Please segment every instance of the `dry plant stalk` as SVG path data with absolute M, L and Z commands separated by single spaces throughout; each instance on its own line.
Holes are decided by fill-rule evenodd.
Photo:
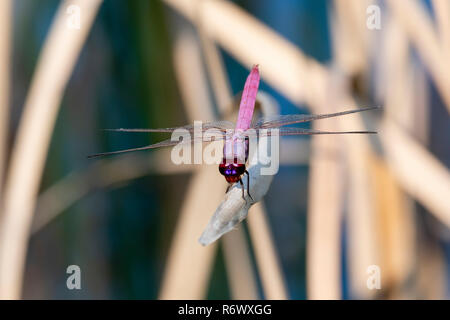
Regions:
M 248 218 L 248 222 L 250 234 L 253 246 L 266 299 L 273 300 L 283 300 L 288 298 L 288 294 L 283 275 L 282 269 L 276 252 L 277 252 L 270 230 L 264 207 L 260 201 L 254 205 L 250 210 L 250 214 Z
M 216 170 L 211 166 L 205 166 L 191 178 L 185 200 L 178 219 L 170 249 L 159 294 L 159 299 L 204 299 L 206 295 L 211 271 L 216 250 L 216 246 L 212 245 L 207 247 L 203 247 L 194 240 L 200 233 L 210 214 L 222 196 L 224 189 L 217 183 L 215 184 L 210 182 L 218 178 Z
M 332 19 L 332 39 L 335 63 L 345 70 L 347 74 L 352 75 L 364 71 L 368 68 L 368 61 L 367 56 L 372 37 L 372 33 L 367 29 L 365 20 L 366 18 L 366 9 L 370 4 L 371 0 L 348 0 L 346 1 L 336 0 L 333 2 L 336 14 Z
M 220 200 L 225 188 L 223 182 L 218 180 L 216 168 L 212 166 L 202 165 L 193 174 L 178 220 L 171 246 L 159 294 L 159 299 L 202 299 L 206 296 L 209 278 L 216 250 L 215 244 L 204 248 L 192 239 L 196 239 L 207 222 L 210 214 Z M 206 81 L 205 72 L 201 60 L 201 54 L 194 33 L 184 29 L 176 38 L 174 46 L 174 63 L 179 89 L 188 113 L 190 121 L 201 119 L 209 120 L 213 118 L 211 99 L 208 94 L 208 87 Z M 216 179 L 217 183 L 211 183 Z
M 348 186 L 347 198 L 348 208 L 346 219 L 348 227 L 348 262 L 350 291 L 352 296 L 365 299 L 371 298 L 375 292 L 367 290 L 366 283 L 367 275 L 366 271 L 368 266 L 374 264 L 378 261 L 378 250 L 379 246 L 373 226 L 375 218 L 373 195 L 369 186 L 369 172 L 368 159 L 370 155 L 370 147 L 367 137 L 359 136 L 344 137 L 341 151 L 346 163 L 344 168 Z M 357 103 L 350 96 L 348 85 L 348 78 L 367 71 L 369 58 L 369 45 L 373 35 L 367 28 L 364 20 L 366 17 L 365 10 L 371 2 L 354 0 L 348 2 L 334 1 L 337 10 L 332 30 L 333 34 L 333 50 L 338 70 L 342 70 L 344 74 L 331 74 L 333 83 L 329 85 L 329 92 L 334 93 L 334 97 L 328 98 L 328 105 L 352 105 L 356 107 Z M 359 117 L 346 117 L 337 120 L 340 128 L 364 128 Z M 352 33 L 356 33 L 357 37 L 351 37 Z M 327 268 L 326 264 L 321 268 Z
M 445 58 L 446 62 L 450 60 L 450 4 L 448 0 L 432 0 L 433 10 L 437 21 L 438 31 L 438 35 L 440 43 L 442 43 L 442 49 L 444 53 Z
M 416 251 L 414 218 L 411 203 L 407 201 L 407 197 L 400 187 L 383 159 L 372 156 L 371 161 L 373 186 L 377 199 L 375 206 L 377 213 L 377 221 L 376 228 L 380 245 L 379 251 L 380 257 L 378 264 L 383 272 L 382 289 L 385 289 L 384 296 L 391 299 L 408 298 L 407 292 L 403 289 L 408 277 L 413 272 L 414 264 L 414 255 Z M 380 73 L 384 75 L 379 80 L 386 88 L 383 98 L 385 102 L 385 117 L 393 119 L 401 123 L 403 129 L 410 132 L 415 131 L 416 123 L 414 108 L 415 95 L 422 94 L 421 90 L 414 89 L 414 81 L 412 73 L 412 63 L 409 54 L 409 44 L 406 34 L 397 21 L 392 18 L 385 22 L 383 44 L 382 48 L 383 54 L 381 60 L 384 69 Z
M 408 279 L 414 271 L 416 257 L 414 255 L 417 250 L 415 224 L 411 201 L 408 201 L 407 197 L 382 159 L 372 155 L 370 162 L 371 163 L 372 185 L 377 200 L 375 206 L 376 212 L 376 223 L 372 226 L 376 229 L 380 246 L 379 266 L 382 271 L 382 280 L 381 289 L 385 291 L 388 299 L 406 299 L 414 297 L 404 289 Z
M 230 85 L 227 79 L 225 68 L 218 49 L 215 43 L 204 34 L 201 24 L 198 22 L 197 29 L 204 55 L 210 81 L 217 106 L 222 116 L 230 115 L 232 111 L 232 104 L 233 100 Z
M 9 108 L 11 65 L 11 27 L 12 7 L 13 5 L 11 0 L 5 0 L 0 2 L 0 204 L 2 204 L 2 195 L 5 170 L 7 159 L 7 145 L 8 130 Z
M 341 299 L 341 251 L 342 217 L 344 194 L 343 184 L 344 178 L 344 169 L 341 157 L 342 148 L 345 137 L 341 136 L 328 136 L 320 137 L 314 136 L 311 140 L 311 151 L 308 187 L 306 272 L 307 282 L 307 299 Z M 334 112 L 332 100 L 339 99 L 336 88 L 340 88 L 342 84 L 342 78 L 334 77 L 330 82 L 328 90 L 314 100 L 314 108 L 322 113 Z M 319 130 L 337 130 L 339 126 L 339 119 L 334 118 L 313 122 L 313 128 Z
M 410 40 L 416 47 L 424 62 L 427 66 L 434 81 L 447 107 L 450 113 L 450 60 L 446 58 L 446 53 L 443 48 L 439 45 L 439 38 L 434 29 L 430 18 L 427 14 L 425 10 L 418 1 L 403 1 L 387 0 L 388 6 L 393 13 L 393 17 L 400 22 L 408 35 Z
M 450 228 L 450 199 L 448 196 L 448 190 L 450 190 L 450 174 L 446 167 L 441 163 L 431 154 L 420 145 L 410 138 L 391 120 L 385 119 L 380 131 L 381 140 L 386 154 L 387 162 L 395 177 L 406 191 L 423 205 L 443 223 Z
M 381 72 L 386 76 L 380 80 L 386 87 L 386 91 L 384 95 L 385 107 L 385 116 L 393 119 L 403 127 L 406 131 L 411 132 L 414 128 L 414 113 L 412 109 L 413 103 L 413 98 L 411 93 L 412 87 L 412 75 L 410 71 L 409 44 L 404 31 L 396 20 L 391 19 L 386 22 L 386 33 L 384 37 L 384 51 L 383 58 L 384 70 Z
M 69 0 L 62 3 L 58 11 L 49 35 L 43 48 L 25 105 L 23 114 L 18 131 L 11 158 L 11 164 L 5 187 L 4 211 L 0 222 L 0 298 L 7 299 L 16 299 L 20 297 L 29 232 L 42 173 L 54 124 L 65 88 L 86 38 L 101 2 L 100 0 Z M 79 6 L 83 14 L 83 18 L 80 29 L 71 29 L 66 26 L 67 18 L 66 9 L 73 4 Z
M 349 264 L 350 283 L 351 289 L 356 297 L 365 298 L 369 298 L 374 292 L 367 292 L 366 282 L 367 278 L 367 267 L 374 264 L 379 260 L 378 253 L 379 244 L 377 242 L 376 231 L 373 227 L 375 221 L 374 200 L 374 196 L 370 186 L 370 167 L 368 161 L 371 154 L 371 150 L 366 137 L 355 136 L 353 137 L 344 137 L 344 147 L 343 152 L 345 155 L 348 190 L 347 196 L 348 210 Z M 357 121 L 352 120 L 348 119 L 339 119 L 340 128 L 362 128 L 362 125 L 356 125 Z M 355 105 L 355 102 L 350 98 L 347 103 Z M 344 100 L 341 100 L 345 105 Z
M 341 259 L 340 255 L 343 196 L 342 178 L 342 166 L 340 162 L 326 155 L 330 153 L 337 154 L 336 142 L 342 137 L 312 137 L 312 152 L 310 160 L 310 167 L 308 187 L 307 250 L 306 266 L 307 278 L 307 299 L 341 299 L 341 294 Z M 327 121 L 327 129 L 330 130 L 331 121 Z M 320 130 L 320 126 L 315 124 L 314 128 Z
M 255 274 L 254 273 L 249 254 L 249 249 L 243 228 L 239 228 L 232 232 L 225 235 L 222 239 L 223 248 L 224 252 L 226 269 L 232 299 L 239 300 L 255 300 L 259 298 Z

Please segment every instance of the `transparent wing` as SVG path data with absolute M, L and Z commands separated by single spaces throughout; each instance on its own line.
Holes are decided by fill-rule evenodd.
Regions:
M 220 131 L 221 134 L 219 134 L 212 136 L 204 135 L 201 137 L 196 137 L 192 138 L 192 137 L 188 140 L 177 140 L 173 141 L 170 139 L 164 140 L 160 142 L 153 144 L 141 147 L 120 150 L 116 151 L 100 153 L 90 155 L 86 158 L 92 159 L 90 158 L 95 158 L 99 157 L 112 155 L 132 152 L 152 149 L 177 145 L 180 144 L 189 144 L 203 142 L 205 143 L 215 141 L 220 141 L 225 139 L 231 136 L 231 134 L 224 134 Z
M 297 123 L 307 122 L 315 120 L 328 118 L 340 116 L 354 113 L 366 111 L 381 108 L 378 106 L 372 106 L 374 107 L 369 107 L 328 114 L 312 115 L 301 114 L 287 115 L 277 115 L 261 118 L 251 127 L 256 129 L 263 128 L 274 128 Z
M 190 132 L 194 132 L 194 124 L 189 125 L 177 127 L 159 128 L 154 129 L 138 128 L 135 129 L 131 128 L 105 129 L 105 131 L 126 132 L 172 132 L 178 129 L 184 129 Z M 211 129 L 217 129 L 223 131 L 223 132 L 229 129 L 234 129 L 235 125 L 233 122 L 222 120 L 218 121 L 206 122 L 202 124 L 202 132 Z
M 188 140 L 177 140 L 173 141 L 169 139 L 153 144 L 146 146 L 121 150 L 90 155 L 87 158 L 94 158 L 137 151 L 147 150 L 162 147 L 172 146 L 180 144 L 186 144 L 204 142 L 220 141 L 232 137 L 233 132 L 225 134 L 219 129 L 216 135 L 210 136 L 195 137 Z M 329 134 L 376 134 L 376 131 L 322 131 L 313 129 L 291 128 L 280 128 L 277 133 L 270 130 L 260 129 L 255 130 L 259 138 L 260 137 L 265 137 L 277 134 L 280 136 L 297 135 L 306 135 Z M 244 132 L 242 136 L 247 136 Z M 250 133 L 249 137 L 253 137 Z
M 378 132 L 374 131 L 324 131 L 312 129 L 292 128 L 282 128 L 280 129 L 279 130 L 278 135 L 282 136 L 297 135 L 308 135 L 329 134 L 375 134 Z M 265 137 L 274 135 L 277 133 L 270 131 L 272 130 L 257 130 L 259 138 L 260 137 Z

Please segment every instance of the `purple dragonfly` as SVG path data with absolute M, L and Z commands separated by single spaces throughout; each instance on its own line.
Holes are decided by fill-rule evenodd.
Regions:
M 297 128 L 293 127 L 281 128 L 283 126 L 345 115 L 380 108 L 378 107 L 369 107 L 328 114 L 312 115 L 299 114 L 287 115 L 278 115 L 261 118 L 255 122 L 252 121 L 256 98 L 260 80 L 259 68 L 258 65 L 254 65 L 245 83 L 240 104 L 238 118 L 236 124 L 229 121 L 216 121 L 204 123 L 201 129 L 204 132 L 210 129 L 216 129 L 223 133 L 224 144 L 223 153 L 223 159 L 219 166 L 219 171 L 225 178 L 229 185 L 228 189 L 235 183 L 239 182 L 242 188 L 242 193 L 244 200 L 244 186 L 242 180 L 242 175 L 247 174 L 247 195 L 253 200 L 249 192 L 249 174 L 246 168 L 246 163 L 248 159 L 249 141 L 247 133 L 250 129 L 259 136 L 271 136 L 270 130 L 277 129 L 276 134 L 280 136 L 297 135 L 338 134 L 374 134 L 374 131 L 322 131 L 311 129 Z M 88 157 L 91 158 L 110 155 L 176 145 L 181 142 L 178 140 L 169 139 L 157 143 L 141 147 L 109 152 L 95 154 Z M 166 132 L 171 133 L 178 129 L 185 129 L 192 133 L 194 130 L 194 125 L 185 125 L 187 126 L 152 129 L 105 129 L 108 131 L 131 132 Z M 203 137 L 193 139 L 189 142 L 201 142 L 205 141 Z

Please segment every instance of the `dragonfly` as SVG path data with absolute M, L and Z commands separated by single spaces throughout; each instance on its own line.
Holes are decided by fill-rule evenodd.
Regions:
M 312 115 L 306 114 L 275 115 L 263 117 L 252 122 L 260 80 L 259 65 L 253 65 L 245 83 L 240 103 L 238 117 L 236 123 L 223 120 L 204 123 L 201 128 L 202 132 L 212 129 L 216 129 L 223 133 L 224 144 L 222 161 L 219 165 L 219 171 L 228 183 L 228 191 L 230 187 L 239 182 L 242 189 L 242 196 L 245 200 L 243 176 L 247 175 L 247 195 L 253 200 L 250 193 L 250 175 L 246 168 L 246 164 L 248 160 L 249 144 L 249 137 L 247 133 L 250 129 L 260 137 L 272 135 L 270 130 L 276 129 L 276 134 L 280 136 L 287 136 L 333 134 L 376 134 L 376 131 L 323 131 L 319 130 L 284 126 L 341 116 L 376 109 L 380 106 L 374 106 L 356 109 L 333 113 Z M 92 158 L 171 146 L 179 144 L 179 140 L 168 139 L 163 141 L 146 146 L 96 154 L 87 157 Z M 152 129 L 128 129 L 124 128 L 114 129 L 104 129 L 108 131 L 125 132 L 163 132 L 172 133 L 178 129 L 184 129 L 191 133 L 195 130 L 193 124 L 184 126 Z M 204 137 L 196 137 L 189 143 L 204 142 Z

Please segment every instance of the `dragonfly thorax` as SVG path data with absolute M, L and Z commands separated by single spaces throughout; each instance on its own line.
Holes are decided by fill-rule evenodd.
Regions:
M 244 136 L 238 132 L 233 135 L 233 137 L 225 140 L 223 151 L 223 159 L 222 163 L 232 163 L 245 164 L 247 161 L 249 153 L 249 141 L 248 137 Z
M 245 164 L 233 163 L 221 163 L 219 166 L 219 171 L 225 178 L 228 183 L 234 183 L 239 181 L 241 177 L 244 173 L 246 169 L 246 168 Z

